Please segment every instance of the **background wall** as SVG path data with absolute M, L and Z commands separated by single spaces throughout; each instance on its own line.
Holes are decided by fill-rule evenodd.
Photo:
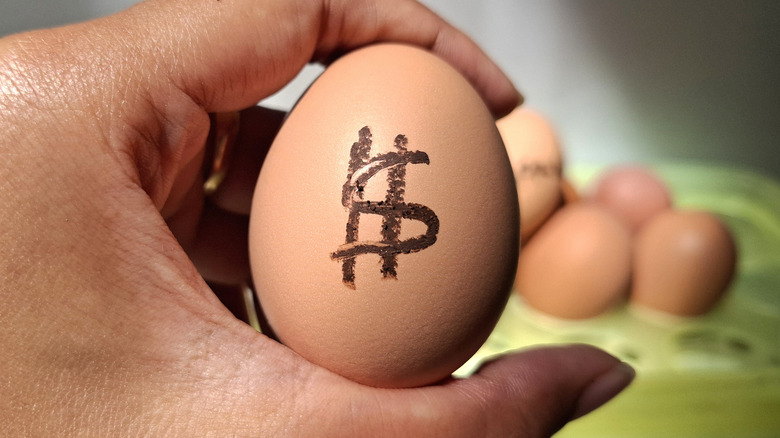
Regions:
M 780 2 L 770 0 L 422 0 L 426 5 L 472 36 L 508 73 L 527 97 L 527 105 L 547 115 L 558 128 L 570 163 L 605 163 L 640 161 L 696 160 L 744 166 L 780 178 Z M 4 0 L 0 6 L 0 35 L 91 18 L 118 11 L 136 2 L 132 0 Z M 267 101 L 271 106 L 288 107 L 319 69 L 307 69 L 292 86 Z

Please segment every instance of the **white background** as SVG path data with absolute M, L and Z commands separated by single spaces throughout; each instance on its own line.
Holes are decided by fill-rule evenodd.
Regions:
M 501 65 L 527 97 L 527 104 L 548 116 L 558 128 L 569 163 L 609 163 L 635 161 L 647 162 L 693 160 L 741 166 L 780 178 L 780 2 L 773 0 L 455 0 L 424 0 L 425 4 L 468 33 Z M 0 35 L 81 20 L 112 13 L 133 4 L 136 0 L 0 0 Z M 293 86 L 268 102 L 274 106 L 288 107 L 317 70 L 312 68 Z

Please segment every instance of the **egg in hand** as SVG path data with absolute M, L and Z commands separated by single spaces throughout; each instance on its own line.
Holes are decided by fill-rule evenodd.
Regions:
M 357 382 L 380 387 L 409 387 L 433 383 L 450 375 L 480 347 L 495 325 L 505 305 L 515 273 L 519 247 L 519 208 L 511 167 L 500 136 L 490 112 L 470 84 L 450 65 L 427 51 L 398 44 L 380 44 L 357 50 L 337 60 L 315 81 L 288 116 L 268 154 L 257 183 L 250 220 L 250 257 L 254 283 L 266 320 L 279 340 L 307 359 Z

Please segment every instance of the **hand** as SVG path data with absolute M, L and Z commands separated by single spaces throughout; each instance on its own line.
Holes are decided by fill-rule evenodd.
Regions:
M 546 348 L 510 355 L 486 364 L 475 376 L 423 388 L 393 390 L 364 387 L 318 367 L 240 322 L 221 304 L 203 277 L 230 285 L 247 279 L 245 228 L 249 192 L 264 152 L 280 120 L 280 114 L 254 107 L 244 111 L 235 151 L 256 167 L 238 166 L 211 202 L 203 202 L 201 167 L 208 152 L 204 147 L 210 126 L 208 114 L 248 108 L 289 82 L 308 60 L 328 60 L 337 54 L 376 41 L 398 41 L 425 47 L 447 59 L 470 80 L 497 117 L 519 104 L 519 96 L 505 76 L 468 38 L 413 1 L 205 0 L 162 0 L 143 3 L 115 16 L 68 27 L 16 35 L 0 40 L 0 177 L 0 289 L 3 332 L 0 345 L 0 435 L 7 436 L 195 436 L 346 436 L 512 436 L 545 436 L 609 399 L 629 383 L 633 374 L 617 360 L 591 347 Z

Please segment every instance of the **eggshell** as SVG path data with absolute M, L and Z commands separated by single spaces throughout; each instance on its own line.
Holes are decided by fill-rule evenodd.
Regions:
M 635 234 L 642 226 L 655 215 L 670 208 L 672 204 L 671 194 L 665 183 L 649 170 L 638 166 L 617 166 L 604 173 L 597 182 L 593 195 L 594 200 L 611 210 L 626 222 Z
M 726 291 L 735 271 L 736 259 L 736 246 L 729 229 L 712 213 L 700 211 L 668 210 L 655 216 L 637 235 L 631 301 L 638 305 L 680 316 L 695 316 L 704 314 L 714 308 Z
M 498 127 L 505 144 L 518 187 L 521 216 L 521 239 L 525 242 L 550 216 L 561 203 L 561 191 L 562 155 L 556 133 L 546 118 L 537 112 L 521 106 L 497 122 Z
M 564 206 L 552 216 L 524 248 L 521 254 L 515 287 L 528 305 L 549 315 L 569 319 L 580 319 L 594 317 L 608 310 L 622 301 L 627 293 L 630 279 L 632 243 L 630 233 L 625 224 L 601 206 L 587 202 L 578 202 Z
M 579 192 L 575 186 L 566 178 L 562 178 L 560 183 L 562 200 L 561 201 L 562 205 L 578 202 L 581 198 Z
M 256 186 L 250 223 L 250 252 L 253 277 L 264 314 L 279 340 L 312 362 L 363 384 L 386 387 L 408 387 L 428 384 L 449 376 L 481 346 L 495 325 L 508 298 L 519 252 L 519 216 L 517 195 L 508 158 L 492 116 L 473 88 L 456 70 L 429 52 L 402 45 L 382 44 L 355 51 L 337 60 L 315 81 L 290 114 L 270 149 Z

